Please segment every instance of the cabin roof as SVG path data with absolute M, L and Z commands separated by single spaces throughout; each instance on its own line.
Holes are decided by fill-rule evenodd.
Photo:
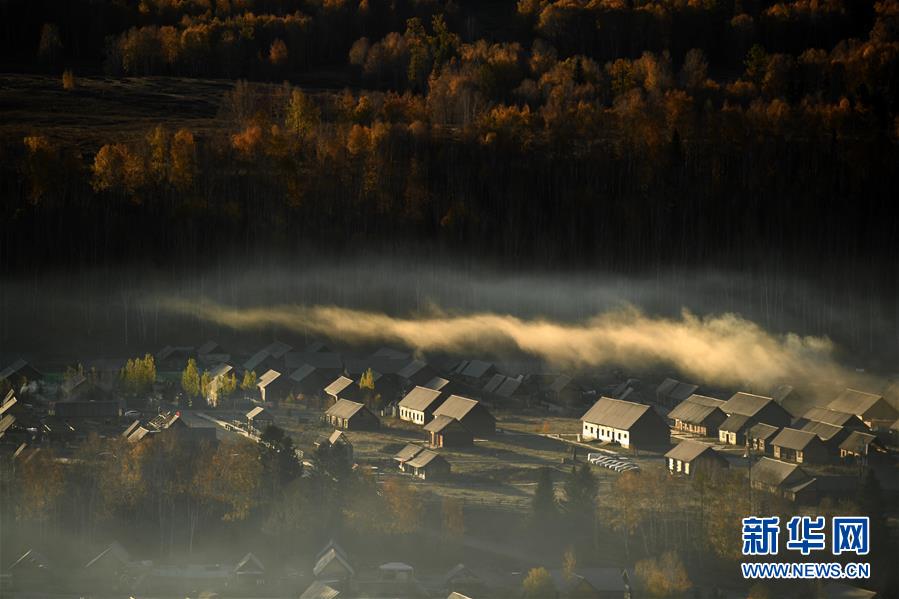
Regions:
M 593 424 L 597 424 L 623 430 L 629 429 L 652 408 L 648 405 L 613 399 L 606 397 L 601 397 L 584 415 L 581 420 Z

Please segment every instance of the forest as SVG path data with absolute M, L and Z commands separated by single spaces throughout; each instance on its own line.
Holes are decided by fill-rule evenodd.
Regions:
M 869 256 L 888 257 L 899 238 L 895 217 L 899 124 L 899 2 L 824 0 L 772 2 L 765 0 L 532 0 L 483 2 L 358 0 L 175 0 L 36 2 L 12 1 L 0 4 L 4 72 L 56 79 L 53 101 L 72 107 L 72 119 L 5 119 L 0 131 L 3 237 L 0 260 L 7 272 L 50 263 L 101 265 L 136 259 L 169 263 L 184 255 L 207 257 L 258 249 L 290 251 L 310 244 L 335 250 L 409 243 L 508 258 L 519 263 L 589 262 L 628 269 L 662 264 L 735 263 L 769 252 L 806 259 L 866 264 Z M 139 127 L 111 125 L 97 130 L 72 125 L 99 97 L 116 94 L 113 83 L 138 78 L 168 81 L 223 79 L 228 82 L 201 127 L 160 117 Z M 0 91 L 0 107 L 6 112 L 23 107 Z

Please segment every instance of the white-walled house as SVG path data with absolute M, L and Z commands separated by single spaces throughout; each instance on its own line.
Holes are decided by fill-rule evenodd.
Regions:
M 590 409 L 582 418 L 582 439 L 586 441 L 597 440 L 618 443 L 624 448 L 635 447 L 667 447 L 670 443 L 670 432 L 667 423 L 652 407 L 642 404 L 602 397 Z

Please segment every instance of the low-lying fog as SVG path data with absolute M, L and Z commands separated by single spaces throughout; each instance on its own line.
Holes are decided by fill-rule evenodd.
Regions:
M 487 356 L 528 355 L 565 368 L 591 368 L 614 362 L 630 370 L 649 365 L 670 367 L 696 378 L 728 384 L 746 380 L 766 384 L 802 377 L 844 376 L 860 368 L 886 375 L 899 371 L 899 306 L 895 296 L 896 280 L 859 272 L 835 273 L 820 281 L 811 273 L 770 272 L 763 268 L 752 274 L 706 270 L 672 270 L 636 276 L 585 272 L 526 272 L 453 262 L 368 256 L 334 259 L 303 255 L 286 260 L 251 263 L 223 259 L 215 268 L 166 272 L 141 268 L 44 275 L 2 281 L 0 300 L 0 356 L 5 362 L 20 355 L 38 362 L 126 356 L 170 345 L 198 345 L 211 337 L 238 352 L 248 352 L 275 338 L 301 343 L 303 339 L 322 338 L 342 347 L 384 344 L 403 345 L 413 350 Z

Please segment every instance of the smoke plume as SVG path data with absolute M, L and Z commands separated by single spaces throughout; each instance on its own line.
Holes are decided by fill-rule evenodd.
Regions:
M 208 301 L 165 300 L 164 309 L 241 330 L 271 327 L 323 336 L 347 344 L 376 343 L 397 343 L 421 352 L 447 352 L 471 356 L 500 355 L 511 349 L 521 351 L 560 367 L 579 369 L 615 364 L 631 369 L 667 364 L 686 374 L 707 383 L 769 385 L 782 382 L 847 380 L 853 375 L 835 362 L 832 341 L 824 337 L 772 334 L 745 318 L 730 313 L 700 317 L 683 310 L 679 318 L 651 317 L 632 307 L 609 311 L 578 322 L 563 322 L 540 318 L 528 319 L 497 313 L 452 314 L 433 308 L 425 314 L 399 318 L 380 313 L 329 306 L 278 305 L 266 307 L 236 308 Z

